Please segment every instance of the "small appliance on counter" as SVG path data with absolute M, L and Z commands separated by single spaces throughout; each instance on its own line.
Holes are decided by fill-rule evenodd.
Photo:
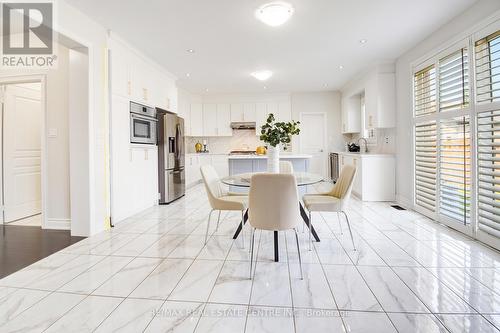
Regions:
M 185 163 L 184 140 L 184 119 L 173 113 L 157 108 L 158 130 L 158 155 L 159 191 L 160 195 L 159 204 L 167 204 L 181 197 L 185 194 Z
M 203 140 L 203 151 L 201 152 L 206 153 L 208 153 L 209 152 L 207 142 L 207 140 Z
M 354 143 L 349 143 L 347 146 L 349 152 L 360 152 L 360 146 Z
M 256 154 L 259 155 L 266 155 L 267 151 L 266 147 L 264 146 L 258 146 L 256 149 Z
M 195 145 L 195 152 L 197 153 L 201 153 L 203 149 L 203 145 L 198 141 Z

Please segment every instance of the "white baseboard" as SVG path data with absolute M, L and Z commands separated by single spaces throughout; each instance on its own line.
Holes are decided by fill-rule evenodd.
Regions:
M 396 199 L 398 204 L 404 208 L 408 210 L 413 210 L 413 205 L 409 199 L 403 196 L 399 195 L 398 194 Z
M 44 229 L 66 230 L 70 230 L 71 228 L 71 220 L 69 219 L 51 218 L 47 218 L 46 223 L 44 227 Z

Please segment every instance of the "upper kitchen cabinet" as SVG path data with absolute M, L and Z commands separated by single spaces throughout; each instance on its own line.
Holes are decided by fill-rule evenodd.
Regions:
M 246 122 L 255 122 L 256 120 L 256 104 L 254 103 L 247 103 L 243 104 L 243 121 Z
M 287 101 L 283 102 L 279 102 L 278 105 L 278 113 L 276 119 L 281 122 L 287 122 L 291 120 L 291 103 Z
M 267 108 L 267 103 L 256 103 L 256 135 L 259 136 L 261 135 L 261 126 L 266 122 L 268 113 Z
M 234 103 L 230 104 L 230 113 L 231 121 L 234 122 L 243 122 L 244 120 L 244 111 L 243 104 L 241 103 Z
M 395 84 L 395 77 L 394 73 L 380 73 L 372 75 L 367 79 L 365 89 L 365 126 L 367 129 L 380 128 L 390 128 L 395 127 L 396 107 Z
M 231 111 L 230 104 L 224 103 L 220 103 L 222 104 L 217 104 L 217 131 L 216 129 L 217 136 L 232 136 L 232 129 L 230 125 L 232 119 L 231 118 Z
M 217 136 L 217 104 L 213 103 L 214 104 L 203 104 L 203 136 Z
M 190 122 L 190 135 L 193 136 L 202 136 L 204 135 L 203 130 L 204 126 L 203 121 L 203 105 L 200 103 L 192 103 L 190 106 L 190 111 L 189 115 L 190 119 L 189 124 Z
M 110 74 L 111 90 L 113 94 L 129 98 L 131 94 L 130 67 L 130 61 L 126 50 L 123 46 L 118 43 L 112 43 L 111 47 L 110 62 L 111 73 Z
M 351 133 L 361 133 L 361 97 L 360 93 L 355 95 L 342 98 L 342 133 L 348 134 Z

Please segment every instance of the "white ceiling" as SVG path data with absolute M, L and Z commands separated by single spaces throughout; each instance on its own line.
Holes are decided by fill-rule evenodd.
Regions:
M 358 72 L 377 63 L 392 61 L 444 24 L 473 4 L 476 0 L 288 0 L 295 8 L 295 12 L 290 21 L 279 27 L 269 27 L 254 18 L 254 11 L 259 5 L 271 1 L 261 0 L 150 0 L 146 1 L 130 0 L 66 0 L 104 26 L 114 31 L 179 78 L 179 85 L 194 93 L 204 93 L 207 88 L 212 93 L 276 92 L 334 90 L 339 88 Z M 271 69 L 275 75 L 264 84 L 251 77 L 249 73 L 261 69 Z M 368 39 L 367 43 L 363 45 L 358 42 L 362 39 Z M 186 49 L 194 49 L 195 53 L 188 53 Z M 338 65 L 343 65 L 344 69 L 340 70 Z

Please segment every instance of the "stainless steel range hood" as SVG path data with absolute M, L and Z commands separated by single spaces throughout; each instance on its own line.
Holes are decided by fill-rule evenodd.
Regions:
M 256 123 L 254 122 L 231 122 L 231 128 L 236 130 L 240 130 L 255 129 L 256 127 Z

